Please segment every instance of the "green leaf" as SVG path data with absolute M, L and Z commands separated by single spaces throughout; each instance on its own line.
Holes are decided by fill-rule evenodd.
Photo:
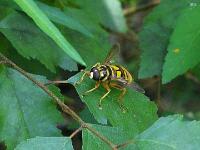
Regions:
M 102 28 L 97 20 L 97 15 L 93 15 L 96 13 L 87 13 L 87 12 L 83 7 L 82 9 L 67 7 L 64 11 L 66 15 L 71 17 L 78 21 L 84 26 L 85 26 L 88 31 L 94 35 L 93 38 L 86 37 L 79 33 L 65 28 L 64 32 L 62 29 L 62 31 L 67 38 L 74 46 L 84 58 L 88 66 L 91 66 L 98 62 L 100 62 L 104 60 L 111 46 L 108 40 L 109 36 L 107 32 Z M 84 1 L 80 1 L 81 4 Z
M 148 129 L 145 131 L 134 140 L 133 141 L 134 144 L 127 147 L 129 148 L 126 149 L 132 149 L 136 148 L 142 150 L 194 150 L 199 149 L 200 145 L 199 138 L 200 140 L 200 122 L 194 121 L 183 121 L 183 117 L 179 115 L 173 115 L 175 116 L 162 117 L 157 121 Z
M 183 117 L 180 115 L 173 115 L 175 116 L 162 117 L 158 120 L 149 128 L 139 135 L 132 139 L 128 137 L 126 132 L 122 129 L 114 127 L 103 126 L 97 125 L 90 125 L 94 128 L 99 132 L 109 139 L 112 143 L 117 144 L 121 144 L 129 142 L 129 144 L 125 145 L 124 149 L 129 150 L 165 150 L 194 150 L 198 149 L 200 145 L 199 141 L 200 135 L 200 122 L 194 121 L 183 121 Z M 110 147 L 105 143 L 85 128 L 83 131 L 83 148 L 87 150 L 88 149 L 110 149 Z
M 185 9 L 189 4 L 188 5 L 188 0 L 182 0 L 181 3 L 179 1 L 169 0 L 162 0 L 161 2 L 145 19 L 143 27 L 139 35 L 140 45 L 140 47 L 142 51 L 140 67 L 139 74 L 139 78 L 144 78 L 151 77 L 155 75 L 160 75 L 162 71 L 162 68 L 164 60 L 166 53 L 167 46 L 169 42 L 169 39 L 174 29 L 177 17 L 179 17 L 183 9 Z
M 115 144 L 120 144 L 125 142 L 129 140 L 126 133 L 121 129 L 116 127 L 103 126 L 99 125 L 89 124 L 94 128 L 101 134 L 107 138 L 112 142 Z M 111 148 L 104 142 L 95 135 L 88 130 L 87 129 L 83 129 L 82 137 L 83 141 L 83 149 L 86 150 L 92 150 L 90 149 L 99 150 L 101 149 L 106 150 L 110 150 Z
M 20 6 L 22 10 L 28 14 L 40 28 L 43 32 L 44 32 L 55 41 L 60 48 L 73 59 L 81 64 L 85 66 L 86 65 L 85 63 L 78 53 L 72 46 L 64 37 L 61 33 L 55 26 L 47 17 L 38 7 L 33 0 L 15 0 L 16 3 Z
M 124 101 L 123 103 L 127 109 L 128 109 L 126 113 L 123 113 L 119 106 L 117 100 L 120 93 L 120 91 L 118 90 L 112 89 L 108 96 L 103 100 L 102 105 L 103 109 L 101 111 L 98 107 L 99 100 L 103 95 L 107 91 L 101 87 L 94 91 L 83 97 L 81 95 L 88 90 L 94 87 L 95 83 L 96 82 L 92 81 L 86 77 L 86 79 L 79 85 L 76 88 L 83 102 L 85 102 L 92 114 L 93 114 L 95 119 L 100 123 L 106 124 L 107 119 L 113 126 L 122 128 L 133 136 L 141 132 L 151 125 L 157 118 L 157 109 L 154 103 L 150 101 L 147 97 L 142 94 L 137 92 L 132 89 L 128 89 L 128 90 L 124 97 Z M 79 79 L 80 74 L 79 74 L 68 80 L 68 81 L 72 83 L 76 81 L 78 77 Z
M 46 35 L 40 30 L 37 27 L 31 19 L 26 16 L 16 12 L 14 12 L 8 16 L 0 22 L 0 31 L 6 36 L 21 55 L 29 59 L 33 58 L 38 60 L 43 64 L 50 70 L 54 72 L 55 72 L 56 68 L 54 67 L 59 66 L 66 70 L 75 71 L 77 70 L 77 66 L 75 62 L 66 54 Z
M 77 0 L 75 1 L 86 14 L 92 16 L 92 20 L 97 20 L 95 21 L 102 24 L 111 30 L 118 32 L 126 32 L 127 30 L 127 28 L 124 16 L 123 17 L 123 13 L 120 2 L 117 0 L 100 0 L 102 1 L 96 0 L 87 0 L 83 1 L 81 0 Z
M 14 149 L 16 150 L 73 150 L 73 148 L 72 143 L 70 138 L 66 137 L 35 137 L 37 138 L 32 138 L 22 142 Z
M 27 71 L 28 72 L 34 74 L 42 75 L 48 78 L 49 79 L 54 79 L 56 75 L 56 74 L 49 71 L 45 66 L 35 59 L 30 59 L 32 60 L 27 59 L 18 53 L 15 49 L 11 44 L 9 40 L 1 33 L 0 34 L 0 42 L 1 40 L 0 48 L 0 52 L 15 63 L 20 67 Z M 55 71 L 57 71 L 58 69 Z
M 83 34 L 81 34 L 78 32 L 64 28 L 62 31 L 65 36 L 68 37 L 69 40 L 79 52 L 82 55 L 80 56 L 84 56 L 84 59 L 88 66 L 92 66 L 98 62 L 102 62 L 105 58 L 108 52 L 111 47 L 107 40 L 108 38 L 108 34 L 103 30 L 94 22 L 90 19 L 90 17 L 85 14 L 82 13 L 82 11 L 75 9 L 67 9 L 66 14 L 73 16 L 73 17 L 78 19 L 83 25 L 87 25 L 87 29 L 92 33 L 94 34 L 94 38 L 91 38 L 83 36 Z
M 79 21 L 88 31 L 94 35 L 94 38 L 98 39 L 97 38 L 101 41 L 101 39 L 103 39 L 107 33 L 107 31 L 106 33 L 99 24 L 100 23 L 95 20 L 97 19 L 92 16 L 95 14 L 87 14 L 84 9 L 80 9 L 68 7 L 64 10 L 66 16 L 74 18 L 75 20 L 79 20 Z M 100 36 L 101 34 L 102 36 L 102 37 Z
M 92 33 L 85 28 L 87 27 L 85 27 L 81 24 L 80 23 L 78 20 L 76 20 L 70 16 L 68 15 L 67 15 L 58 8 L 49 6 L 43 3 L 39 2 L 37 2 L 37 3 L 40 8 L 48 17 L 50 19 L 56 23 L 63 25 L 69 28 L 80 32 L 81 33 L 82 33 L 87 36 L 92 37 L 93 37 Z
M 198 19 L 196 18 L 200 18 L 200 7 L 197 3 L 193 3 L 197 5 L 192 5 L 184 11 L 178 20 L 174 31 L 173 34 L 170 39 L 170 43 L 168 47 L 168 53 L 165 59 L 164 68 L 163 66 L 162 81 L 164 83 L 166 83 L 170 81 L 179 75 L 185 73 L 188 69 L 192 68 L 200 62 L 200 49 L 199 45 L 200 39 L 200 23 Z
M 97 122 L 87 107 L 84 109 L 78 114 L 81 119 L 88 123 L 97 124 L 99 124 Z M 74 120 L 73 122 L 72 120 L 68 126 L 68 130 L 70 128 L 71 129 L 75 129 L 80 127 L 79 123 L 78 122 Z
M 56 107 L 53 102 L 46 93 L 39 88 L 33 83 L 29 80 L 16 71 L 15 70 L 2 67 L 0 67 L 0 97 L 1 95 L 0 104 L 1 102 L 0 109 L 0 137 L 1 141 L 4 141 L 8 149 L 8 150 L 12 149 L 20 142 L 28 138 L 31 138 L 37 136 L 61 136 L 60 131 L 56 128 L 56 124 L 62 121 L 61 115 L 56 109 Z M 44 77 L 38 76 L 32 76 L 42 82 L 46 81 Z M 55 93 L 55 88 L 51 88 Z

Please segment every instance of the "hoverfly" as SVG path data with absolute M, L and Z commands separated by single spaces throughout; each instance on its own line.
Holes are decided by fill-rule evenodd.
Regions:
M 97 63 L 89 70 L 91 71 L 84 71 L 84 73 L 79 81 L 78 81 L 74 84 L 79 84 L 84 80 L 85 76 L 89 76 L 92 79 L 96 81 L 95 87 L 85 92 L 83 95 L 85 95 L 95 90 L 97 90 L 101 83 L 102 85 L 106 90 L 106 93 L 100 98 L 99 103 L 99 109 L 102 109 L 102 102 L 107 95 L 111 92 L 111 88 L 115 88 L 121 91 L 121 92 L 118 98 L 118 101 L 120 105 L 120 108 L 122 108 L 123 112 L 125 111 L 122 103 L 123 97 L 126 93 L 127 90 L 126 89 L 128 86 L 133 88 L 137 91 L 143 93 L 145 92 L 140 86 L 133 81 L 133 78 L 127 69 L 126 70 L 123 66 L 115 64 L 112 64 L 111 60 L 117 53 L 118 55 L 120 50 L 118 44 L 115 44 L 111 49 L 103 63 Z

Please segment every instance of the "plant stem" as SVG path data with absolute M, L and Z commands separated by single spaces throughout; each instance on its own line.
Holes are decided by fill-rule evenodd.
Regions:
M 48 81 L 48 83 L 43 84 L 46 86 L 52 84 L 64 84 L 69 83 L 65 80 L 63 81 Z
M 115 144 L 114 144 L 104 136 L 99 134 L 98 131 L 97 131 L 88 124 L 86 124 L 85 128 L 86 128 L 90 131 L 95 135 L 97 136 L 97 134 L 99 138 L 103 141 L 109 145 L 110 145 L 110 146 L 113 150 L 117 150 L 118 149 Z M 83 127 L 84 129 L 84 126 Z
M 34 83 L 39 87 L 51 97 L 52 97 L 55 102 L 61 107 L 62 111 L 68 114 L 75 120 L 84 128 L 88 129 L 90 131 L 99 138 L 106 143 L 113 149 L 116 150 L 116 145 L 113 143 L 108 139 L 104 136 L 102 135 L 88 124 L 81 119 L 75 112 L 66 105 L 55 95 L 42 83 L 39 82 L 32 77 L 31 74 L 30 74 L 22 69 L 9 59 L 6 57 L 1 53 L 0 52 L 0 57 L 2 60 L 0 61 L 2 65 L 3 64 L 7 64 L 11 66 L 11 67 L 15 69 L 22 74 L 28 79 L 32 81 Z
M 153 7 L 159 4 L 160 2 L 160 0 L 153 0 L 152 2 L 146 5 L 143 5 L 138 7 L 134 5 L 134 6 L 124 9 L 123 14 L 126 16 L 135 14 L 137 12 L 145 10 Z
M 130 144 L 133 144 L 135 142 L 132 140 L 128 141 L 127 141 L 123 143 L 116 146 L 117 149 L 125 147 Z
M 78 133 L 82 130 L 82 126 L 77 129 L 69 136 L 71 139 Z

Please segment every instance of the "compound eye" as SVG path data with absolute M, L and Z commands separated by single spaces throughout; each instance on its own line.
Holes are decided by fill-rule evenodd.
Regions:
M 95 80 L 99 80 L 100 75 L 99 77 L 99 70 L 98 72 L 97 67 L 96 69 L 95 67 L 91 69 L 90 74 L 90 78 L 94 79 Z

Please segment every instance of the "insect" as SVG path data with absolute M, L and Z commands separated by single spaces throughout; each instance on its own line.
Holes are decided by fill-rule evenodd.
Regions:
M 144 91 L 139 85 L 134 82 L 133 83 L 133 78 L 132 76 L 127 69 L 120 65 L 114 64 L 113 65 L 111 61 L 114 56 L 119 53 L 120 49 L 118 44 L 115 44 L 111 49 L 103 63 L 97 63 L 89 70 L 91 71 L 84 71 L 84 73 L 81 78 L 76 84 L 79 84 L 84 80 L 85 76 L 89 76 L 92 79 L 96 81 L 95 87 L 85 92 L 83 95 L 85 95 L 97 89 L 100 85 L 100 84 L 106 89 L 106 93 L 103 95 L 102 96 L 99 101 L 99 109 L 102 109 L 102 102 L 105 98 L 111 91 L 111 88 L 115 88 L 121 91 L 121 92 L 118 98 L 119 105 L 123 112 L 126 112 L 122 103 L 123 99 L 123 97 L 126 93 L 127 89 L 125 88 L 130 87 L 131 87 L 138 91 L 142 93 L 144 93 Z

